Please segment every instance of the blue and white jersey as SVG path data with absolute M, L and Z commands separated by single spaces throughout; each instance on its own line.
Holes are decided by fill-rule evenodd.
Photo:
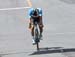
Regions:
M 29 17 L 30 19 L 33 14 L 33 12 L 34 8 L 30 8 L 28 12 Z M 42 9 L 41 8 L 37 8 L 39 11 L 39 16 L 42 16 Z

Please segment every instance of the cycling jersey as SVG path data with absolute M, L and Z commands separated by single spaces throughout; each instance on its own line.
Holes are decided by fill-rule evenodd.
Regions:
M 33 14 L 34 8 L 30 8 L 28 13 L 29 17 L 30 19 Z M 37 16 L 42 16 L 42 9 L 41 8 L 37 8 L 39 11 L 39 15 Z

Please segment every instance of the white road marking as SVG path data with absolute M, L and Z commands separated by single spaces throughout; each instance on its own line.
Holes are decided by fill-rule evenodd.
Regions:
M 49 35 L 66 35 L 70 34 L 71 35 L 75 34 L 75 32 L 66 32 L 62 33 L 52 33 Z
M 21 9 L 32 8 L 30 7 L 17 7 L 15 8 L 6 8 L 0 9 L 0 11 L 11 10 L 16 10 Z

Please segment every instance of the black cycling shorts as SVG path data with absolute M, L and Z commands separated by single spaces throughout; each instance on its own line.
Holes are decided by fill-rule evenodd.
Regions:
M 40 19 L 39 17 L 36 18 L 32 18 L 33 22 L 34 25 L 35 23 L 36 21 L 39 25 Z

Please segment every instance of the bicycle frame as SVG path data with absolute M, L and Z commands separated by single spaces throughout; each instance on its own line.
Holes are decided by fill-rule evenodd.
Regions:
M 37 22 L 35 22 L 34 27 L 34 31 L 35 41 L 37 46 L 37 50 L 39 50 L 39 41 L 40 43 L 39 36 L 38 27 Z

